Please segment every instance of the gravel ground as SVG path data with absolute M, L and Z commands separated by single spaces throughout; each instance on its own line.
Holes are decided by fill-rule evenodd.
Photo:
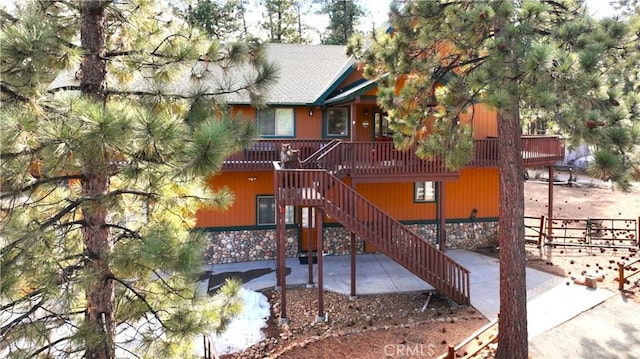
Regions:
M 454 304 L 439 294 L 434 293 L 425 312 L 421 311 L 428 297 L 428 293 L 397 294 L 389 295 L 361 296 L 354 300 L 340 294 L 329 292 L 324 293 L 325 310 L 328 315 L 328 322 L 316 323 L 318 289 L 294 288 L 287 291 L 287 315 L 290 320 L 290 325 L 279 326 L 277 323 L 279 315 L 279 293 L 274 291 L 265 292 L 272 305 L 272 317 L 265 331 L 267 339 L 240 353 L 226 356 L 230 358 L 376 358 L 392 357 L 408 353 L 422 357 L 430 357 L 445 352 L 449 344 L 454 345 L 488 322 L 486 318 L 472 308 Z

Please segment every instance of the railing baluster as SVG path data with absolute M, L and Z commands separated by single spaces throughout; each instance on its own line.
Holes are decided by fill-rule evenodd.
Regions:
M 428 242 L 385 213 L 345 184 L 324 170 L 297 170 L 275 170 L 274 182 L 278 185 L 278 197 L 285 205 L 308 206 L 323 206 L 326 212 L 362 238 L 366 239 L 382 251 L 450 297 L 460 302 L 468 303 L 468 272 Z

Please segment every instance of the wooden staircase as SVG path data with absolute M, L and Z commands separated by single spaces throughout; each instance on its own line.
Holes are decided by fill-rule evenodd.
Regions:
M 288 205 L 319 208 L 354 233 L 378 248 L 382 252 L 456 302 L 463 304 L 470 304 L 470 292 L 469 271 L 439 250 L 433 245 L 390 216 L 344 183 L 325 169 L 302 169 L 290 170 L 280 169 L 276 166 L 275 176 L 276 202 L 280 207 Z

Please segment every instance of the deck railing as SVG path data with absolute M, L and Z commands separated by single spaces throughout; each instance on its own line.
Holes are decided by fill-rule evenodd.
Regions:
M 264 170 L 273 170 L 273 161 L 280 161 L 280 152 L 283 144 L 291 144 L 291 147 L 300 151 L 299 156 L 301 160 L 308 158 L 325 146 L 329 144 L 332 140 L 313 140 L 280 139 L 276 140 L 260 140 L 256 142 L 249 148 L 243 151 L 234 154 L 225 160 L 222 171 L 241 171 Z
M 414 150 L 400 151 L 395 149 L 392 142 L 354 142 L 331 140 L 312 140 L 280 139 L 276 140 L 260 140 L 248 149 L 233 155 L 226 160 L 223 166 L 224 171 L 259 170 L 272 170 L 272 161 L 280 161 L 280 151 L 282 144 L 289 143 L 293 149 L 299 149 L 304 169 L 324 168 L 334 174 L 347 173 L 353 176 L 395 175 L 408 174 L 433 174 L 450 175 L 455 173 L 446 169 L 442 160 L 437 158 L 423 160 L 417 157 Z M 564 148 L 558 136 L 521 136 L 524 165 L 528 167 L 550 165 L 564 158 Z M 475 139 L 473 158 L 467 167 L 494 167 L 498 165 L 497 139 L 493 138 Z
M 433 245 L 384 212 L 337 178 L 324 170 L 284 170 L 280 169 L 275 172 L 277 200 L 280 205 L 313 206 L 322 208 L 328 216 L 333 218 L 353 232 L 376 247 L 381 251 L 455 301 L 464 304 L 470 304 L 470 292 L 469 271 L 439 250 Z

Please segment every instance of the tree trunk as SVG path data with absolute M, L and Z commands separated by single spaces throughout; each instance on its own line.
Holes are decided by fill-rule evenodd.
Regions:
M 519 110 L 516 103 L 511 107 L 512 112 L 498 112 L 498 148 L 500 179 L 499 189 L 500 193 L 500 209 L 498 238 L 500 249 L 500 297 L 499 332 L 498 346 L 496 358 L 521 359 L 527 359 L 528 353 L 526 294 L 526 283 L 524 235 L 524 197 L 523 164 L 521 150 Z
M 108 177 L 103 174 L 89 173 L 85 172 L 82 187 L 83 197 L 92 199 L 82 207 L 82 211 L 84 219 L 83 236 L 88 261 L 85 270 L 95 276 L 95 280 L 86 290 L 86 304 L 85 321 L 91 330 L 90 339 L 85 341 L 85 358 L 96 359 L 108 359 L 115 358 L 115 347 L 114 343 L 115 331 L 115 315 L 114 311 L 115 293 L 110 262 L 110 255 L 113 245 L 113 240 L 106 225 L 107 210 L 105 205 L 101 202 L 100 198 L 108 189 Z
M 82 206 L 83 220 L 83 237 L 87 259 L 86 271 L 95 277 L 95 281 L 86 289 L 86 305 L 85 320 L 90 332 L 85 339 L 85 358 L 96 359 L 108 359 L 115 358 L 115 315 L 114 311 L 115 293 L 110 260 L 113 243 L 106 221 L 108 212 L 106 206 L 102 201 L 102 197 L 108 190 L 109 185 L 108 166 L 104 159 L 94 158 L 83 165 L 82 195 L 89 200 Z M 105 84 L 106 69 L 105 52 L 105 19 L 104 8 L 108 2 L 94 0 L 81 2 L 81 45 L 85 52 L 81 67 L 81 88 L 83 93 L 96 101 L 104 103 L 106 99 Z

